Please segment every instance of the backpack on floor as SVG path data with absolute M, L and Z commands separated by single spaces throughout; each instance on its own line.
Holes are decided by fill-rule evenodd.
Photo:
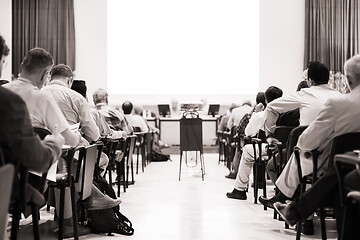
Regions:
M 131 222 L 128 218 L 119 212 L 117 208 L 108 208 L 110 209 L 94 210 L 88 212 L 88 225 L 93 233 L 107 233 L 111 236 L 111 233 L 116 233 L 129 236 L 134 234 L 134 230 Z
M 170 156 L 166 154 L 164 154 L 161 152 L 157 151 L 153 149 L 151 153 L 151 161 L 157 162 L 155 161 L 168 161 L 170 158 Z

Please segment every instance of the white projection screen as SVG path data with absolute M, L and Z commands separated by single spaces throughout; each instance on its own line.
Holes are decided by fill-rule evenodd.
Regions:
M 125 96 L 134 95 L 167 95 L 171 96 L 184 95 L 194 95 L 204 97 L 214 95 L 228 96 L 233 95 L 254 95 L 258 92 L 259 84 L 259 0 L 108 0 L 108 17 L 107 21 L 108 43 L 108 85 L 109 94 Z

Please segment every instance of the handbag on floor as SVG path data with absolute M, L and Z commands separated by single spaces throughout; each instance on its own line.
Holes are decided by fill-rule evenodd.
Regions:
M 107 209 L 88 211 L 88 225 L 91 229 L 93 233 L 108 233 L 109 235 L 112 233 L 116 233 L 129 236 L 134 234 L 134 229 L 132 228 L 132 224 L 130 220 L 125 216 L 118 211 L 117 208 L 111 208 Z

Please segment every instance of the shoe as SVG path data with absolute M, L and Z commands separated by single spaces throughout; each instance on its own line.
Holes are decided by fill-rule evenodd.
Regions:
M 113 199 L 106 195 L 101 196 L 103 197 L 91 197 L 90 196 L 88 209 L 90 210 L 94 210 L 107 209 L 118 206 L 122 201 L 119 199 Z
M 236 179 L 236 176 L 237 174 L 233 172 L 230 172 L 229 174 L 224 177 L 231 179 Z
M 301 223 L 301 233 L 303 233 L 305 235 L 314 235 L 314 227 L 313 220 L 305 220 L 305 221 Z M 296 232 L 297 230 L 297 225 L 295 228 Z
M 259 183 L 258 186 L 259 189 L 263 189 L 263 184 L 261 183 Z M 251 186 L 253 189 L 255 184 L 253 183 L 252 183 Z
M 273 205 L 273 206 L 275 210 L 281 217 L 287 223 L 291 226 L 293 226 L 297 223 L 299 219 L 296 211 L 290 204 L 286 204 L 279 202 L 275 202 Z
M 65 225 L 63 227 L 63 237 L 66 238 L 72 238 L 74 237 L 73 226 L 69 226 Z M 82 225 L 78 224 L 78 229 L 77 227 L 78 232 L 78 236 L 83 236 L 91 233 L 91 229 Z
M 244 191 L 240 191 L 235 189 L 231 192 L 229 192 L 225 195 L 229 198 L 241 200 L 246 200 L 247 198 L 246 192 Z
M 259 202 L 263 205 L 269 208 L 274 209 L 274 208 L 273 204 L 276 202 L 272 199 L 274 198 L 271 198 L 269 199 L 262 196 L 259 197 Z

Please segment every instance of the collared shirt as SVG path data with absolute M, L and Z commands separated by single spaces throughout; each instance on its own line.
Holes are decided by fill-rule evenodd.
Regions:
M 233 126 L 238 126 L 241 120 L 246 113 L 251 113 L 253 110 L 254 109 L 250 106 L 246 104 L 245 105 L 235 108 L 232 111 L 229 119 L 227 124 L 227 128 L 231 130 Z
M 265 130 L 267 135 L 273 132 L 276 126 L 276 121 L 279 115 L 286 112 L 299 108 L 300 114 L 300 119 L 299 121 L 301 126 L 306 126 L 310 124 L 316 118 L 327 99 L 332 96 L 341 95 L 339 92 L 331 88 L 326 84 L 321 85 L 313 86 L 309 88 L 304 88 L 297 92 L 289 96 L 285 96 L 277 99 L 268 104 L 265 110 Z
M 61 133 L 70 127 L 69 125 L 55 100 L 46 92 L 42 91 L 29 80 L 25 78 L 19 77 L 18 79 L 2 86 L 12 91 L 20 96 L 26 104 L 28 109 L 33 126 L 45 128 L 49 129 L 53 133 L 57 131 Z
M 83 96 L 69 88 L 63 81 L 57 80 L 52 80 L 49 85 L 43 88 L 42 91 L 50 93 L 53 97 L 59 106 L 61 110 L 69 124 L 73 124 L 80 123 L 80 127 L 82 132 L 89 141 L 96 141 L 100 138 L 99 129 L 95 123 L 92 117 L 90 112 L 90 108 L 86 100 Z
M 126 119 L 123 113 L 105 103 L 97 103 L 95 106 L 96 108 L 105 118 L 110 127 L 111 127 L 115 130 L 121 130 L 125 131 L 129 136 L 133 133 L 133 129 Z
M 143 132 L 148 132 L 149 130 L 144 119 L 141 116 L 132 114 L 125 114 L 125 117 L 129 124 L 133 127 L 139 127 L 142 133 Z
M 265 123 L 264 111 L 260 111 L 262 112 L 254 112 L 251 117 L 245 129 L 245 134 L 246 136 L 250 136 L 252 137 L 256 135 L 259 131 L 264 129 L 264 121 Z

